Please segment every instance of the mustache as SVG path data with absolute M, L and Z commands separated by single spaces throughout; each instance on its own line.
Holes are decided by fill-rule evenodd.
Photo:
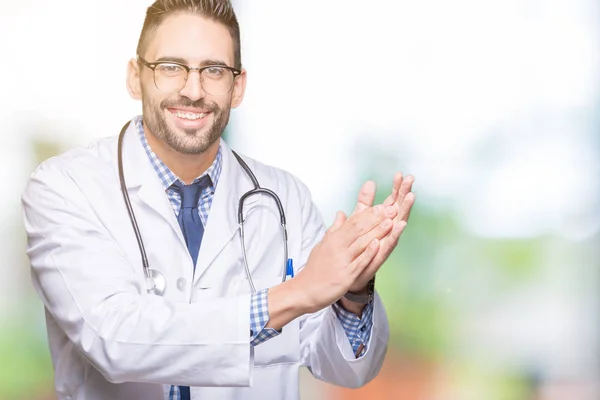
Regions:
M 211 111 L 216 113 L 221 109 L 216 103 L 206 102 L 205 99 L 200 99 L 196 101 L 193 101 L 188 98 L 183 97 L 176 100 L 167 99 L 163 100 L 160 104 L 161 109 L 183 107 L 198 108 Z

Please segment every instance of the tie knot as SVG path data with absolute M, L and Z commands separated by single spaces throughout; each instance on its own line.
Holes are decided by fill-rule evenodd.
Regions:
M 177 181 L 172 185 L 179 191 L 181 198 L 182 208 L 197 208 L 201 192 L 203 188 L 210 185 L 210 178 L 207 174 L 199 180 L 189 185 L 185 185 L 178 181 Z

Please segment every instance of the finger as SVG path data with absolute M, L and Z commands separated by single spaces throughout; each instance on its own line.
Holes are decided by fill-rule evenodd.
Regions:
M 403 182 L 403 177 L 402 172 L 397 172 L 394 177 L 392 189 L 392 193 L 387 197 L 383 204 L 388 205 L 392 205 L 396 202 L 399 191 L 401 186 Z
M 364 251 L 350 263 L 348 267 L 351 273 L 352 280 L 350 281 L 354 282 L 361 273 L 371 262 L 376 255 L 379 249 L 380 243 L 378 239 L 373 239 L 366 247 Z
M 361 254 L 373 239 L 378 239 L 380 240 L 388 235 L 392 231 L 395 224 L 392 219 L 388 218 L 381 223 L 366 234 L 360 237 L 350 246 L 349 250 L 352 258 L 354 258 Z
M 378 225 L 386 218 L 395 218 L 398 211 L 395 206 L 376 205 L 378 206 L 370 207 L 362 212 L 351 215 L 339 230 L 341 233 L 341 239 L 343 244 L 349 246 L 360 237 L 369 232 Z
M 408 216 L 410 215 L 410 210 L 414 201 L 414 197 L 407 202 L 406 203 L 406 198 L 411 192 L 414 181 L 414 176 L 408 175 L 403 181 L 398 193 L 395 204 L 399 211 L 396 220 L 408 220 Z
M 408 224 L 404 221 L 399 221 L 394 224 L 394 227 L 390 234 L 380 241 L 380 247 L 378 252 L 369 265 L 363 272 L 366 275 L 371 276 L 375 274 L 385 262 L 396 247 L 401 236 Z
M 394 194 L 392 193 L 384 200 L 382 204 L 389 206 L 394 204 L 395 200 Z
M 400 208 L 397 216 L 396 219 L 400 220 L 407 221 L 410 216 L 411 211 L 415 201 L 415 195 L 412 191 L 405 196 L 403 203 L 400 206 Z
M 383 239 L 382 242 L 383 255 L 387 258 L 391 253 L 397 245 L 400 237 L 404 231 L 407 225 L 406 221 L 401 220 L 394 222 L 394 226 L 391 230 L 390 234 Z
M 413 183 L 414 183 L 414 177 L 410 175 L 409 175 L 404 178 L 404 179 L 398 191 L 398 195 L 396 198 L 396 206 L 400 206 L 404 200 L 404 199 L 409 192 L 411 192 Z
M 367 208 L 372 206 L 374 202 L 375 198 L 376 190 L 376 186 L 375 182 L 371 181 L 366 181 L 362 186 L 359 192 L 357 203 L 353 213 L 355 213 L 366 210 Z
M 336 231 L 343 225 L 346 220 L 346 216 L 344 212 L 340 211 L 336 212 L 336 217 L 333 224 L 332 225 L 328 230 L 330 232 L 334 232 Z

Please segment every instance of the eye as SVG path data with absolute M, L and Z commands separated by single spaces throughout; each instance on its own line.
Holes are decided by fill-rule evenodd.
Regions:
M 225 73 L 225 69 L 221 67 L 216 66 L 212 66 L 207 68 L 203 71 L 204 76 L 211 79 L 218 79 L 222 78 Z
M 162 74 L 169 76 L 175 76 L 185 72 L 185 70 L 182 66 L 175 64 L 160 64 L 156 67 L 156 71 Z

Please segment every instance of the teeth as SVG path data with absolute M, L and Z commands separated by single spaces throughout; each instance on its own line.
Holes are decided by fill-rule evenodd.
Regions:
M 206 115 L 206 113 L 186 113 L 178 112 L 173 114 L 177 115 L 176 116 L 183 119 L 194 120 L 200 119 L 205 117 Z

